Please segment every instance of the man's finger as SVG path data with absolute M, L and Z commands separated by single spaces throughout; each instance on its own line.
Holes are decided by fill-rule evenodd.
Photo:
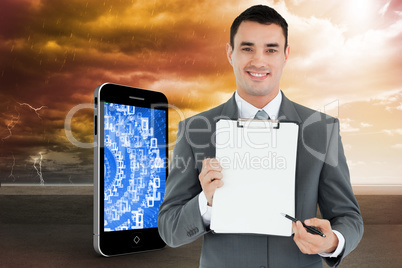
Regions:
M 308 232 L 306 230 L 305 228 L 301 222 L 299 221 L 296 222 L 296 227 L 298 231 L 299 234 L 301 235 Z
M 295 239 L 295 240 L 306 241 L 310 241 L 315 240 L 318 236 L 312 234 L 311 235 L 299 220 L 295 225 L 296 226 Z
M 215 180 L 209 184 L 209 188 L 212 189 L 214 189 L 222 187 L 224 183 L 223 182 L 222 180 Z
M 202 169 L 199 175 L 201 177 L 205 176 L 210 170 L 221 171 L 222 169 L 222 168 L 218 160 L 213 158 L 207 158 L 203 160 L 202 165 Z
M 209 159 L 204 159 L 202 162 L 202 166 L 201 171 L 199 175 L 200 180 L 204 175 L 205 177 L 205 175 L 207 171 L 207 160 Z
M 312 219 L 308 219 L 304 221 L 305 224 L 309 226 L 317 226 L 321 225 L 325 223 L 325 221 L 317 218 L 310 218 Z
M 213 170 L 220 171 L 222 170 L 222 168 L 218 160 L 214 158 L 208 158 L 210 159 L 205 159 L 203 162 L 203 169 L 205 168 L 209 170 Z
M 321 230 L 324 234 L 332 231 L 332 229 L 329 221 L 327 220 L 315 218 L 311 218 L 304 221 L 304 223 L 308 226 L 312 226 L 316 227 Z
M 208 173 L 206 173 L 206 174 L 202 179 L 203 182 L 205 183 L 209 183 L 214 181 L 215 180 L 221 180 L 223 176 L 221 172 L 215 171 L 208 171 Z

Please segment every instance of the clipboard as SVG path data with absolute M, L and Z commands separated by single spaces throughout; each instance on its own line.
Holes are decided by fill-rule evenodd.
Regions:
M 224 184 L 221 188 L 216 189 L 213 199 L 210 229 L 216 233 L 235 233 L 292 236 L 292 222 L 281 215 L 282 212 L 291 215 L 295 215 L 295 187 L 296 161 L 299 125 L 294 122 L 284 122 L 276 120 L 250 119 L 227 120 L 223 119 L 216 123 L 216 157 L 221 164 Z

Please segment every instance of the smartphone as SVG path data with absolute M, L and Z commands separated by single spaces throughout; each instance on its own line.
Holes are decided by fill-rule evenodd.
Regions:
M 154 250 L 163 248 L 165 244 L 159 235 L 157 226 L 159 209 L 164 197 L 165 184 L 167 176 L 168 140 L 168 104 L 167 99 L 163 93 L 120 85 L 106 83 L 97 87 L 95 91 L 94 128 L 95 145 L 94 154 L 94 244 L 95 251 L 104 256 L 112 256 Z

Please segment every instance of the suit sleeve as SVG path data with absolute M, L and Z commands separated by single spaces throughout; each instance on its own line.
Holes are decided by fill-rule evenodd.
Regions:
M 319 192 L 319 206 L 322 216 L 330 221 L 332 229 L 339 231 L 345 237 L 345 246 L 343 252 L 336 258 L 324 258 L 328 265 L 333 266 L 337 266 L 345 256 L 349 254 L 358 244 L 362 237 L 364 229 L 363 222 L 359 207 L 351 186 L 349 172 L 345 157 L 341 139 L 339 132 L 339 123 L 338 119 L 333 119 L 332 123 L 327 124 L 328 142 L 327 153 L 321 173 L 320 177 Z
M 158 224 L 159 233 L 166 244 L 172 247 L 177 247 L 195 241 L 207 231 L 203 223 L 199 208 L 198 197 L 202 190 L 198 177 L 199 173 L 196 164 L 196 160 L 192 149 L 186 138 L 185 127 L 185 121 L 179 122 L 179 127 L 176 144 L 174 149 L 170 167 L 170 172 L 166 182 L 165 197 L 159 211 Z

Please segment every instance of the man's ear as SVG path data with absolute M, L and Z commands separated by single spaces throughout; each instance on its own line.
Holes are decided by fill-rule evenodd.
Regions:
M 289 44 L 285 50 L 285 58 L 284 59 L 285 63 L 286 63 L 290 53 L 290 47 Z
M 230 43 L 227 43 L 226 46 L 226 52 L 229 63 L 232 65 L 232 60 L 231 56 L 232 58 L 233 49 Z

